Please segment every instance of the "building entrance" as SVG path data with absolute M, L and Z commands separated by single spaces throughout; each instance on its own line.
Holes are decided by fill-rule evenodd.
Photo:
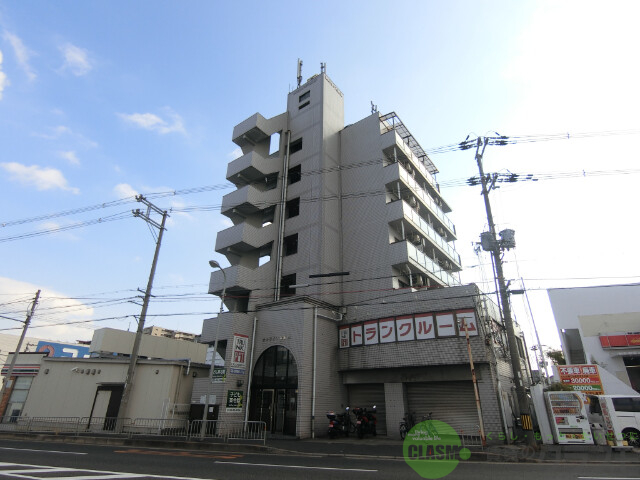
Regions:
M 294 357 L 289 350 L 282 346 L 274 346 L 266 350 L 260 357 L 255 365 L 252 384 L 250 419 L 265 422 L 267 431 L 275 434 L 296 435 L 297 397 L 298 378 L 297 367 Z

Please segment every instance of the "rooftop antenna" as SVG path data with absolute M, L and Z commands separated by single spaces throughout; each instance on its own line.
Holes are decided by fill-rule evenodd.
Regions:
M 326 63 L 322 63 L 320 64 L 321 68 L 321 73 L 324 74 L 326 73 Z
M 297 86 L 299 87 L 301 86 L 302 78 L 302 65 L 303 63 L 301 59 L 298 59 L 297 72 Z
M 375 106 L 372 100 L 371 102 L 371 112 L 372 114 L 378 111 L 378 107 L 376 104 Z

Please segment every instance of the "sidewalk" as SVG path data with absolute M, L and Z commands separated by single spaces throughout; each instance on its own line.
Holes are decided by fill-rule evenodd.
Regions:
M 220 443 L 163 439 L 106 437 L 102 436 L 74 436 L 47 434 L 14 434 L 2 433 L 0 439 L 41 441 L 56 443 L 135 446 L 147 448 L 207 451 L 219 451 L 243 453 L 287 454 L 325 456 L 374 457 L 388 459 L 404 460 L 402 441 L 381 436 L 359 439 L 355 437 L 334 439 L 322 438 L 315 439 L 275 438 L 268 438 L 265 445 L 253 443 Z M 539 451 L 533 451 L 523 445 L 493 445 L 483 448 L 470 446 L 471 454 L 469 461 L 511 462 L 523 462 L 538 463 L 551 462 L 574 463 L 621 463 L 640 464 L 640 449 L 613 451 L 610 447 L 590 445 L 541 445 Z
M 605 463 L 635 463 L 640 464 L 640 449 L 617 451 L 605 446 L 585 445 L 541 445 L 539 451 L 533 451 L 523 445 L 493 445 L 484 448 L 476 447 L 470 447 L 471 453 L 470 461 L 524 462 Z M 267 440 L 267 446 L 275 452 L 318 455 L 353 456 L 372 456 L 383 458 L 404 460 L 402 441 L 380 437 L 359 439 L 350 437 L 331 440 L 325 438 L 300 440 L 276 438 Z

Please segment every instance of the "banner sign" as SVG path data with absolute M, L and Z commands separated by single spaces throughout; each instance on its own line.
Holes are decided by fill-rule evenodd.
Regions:
M 90 349 L 86 346 L 56 343 L 44 341 L 39 341 L 36 347 L 36 352 L 47 352 L 49 357 L 59 357 L 82 358 L 90 358 Z
M 230 365 L 230 373 L 242 375 L 245 374 L 246 368 L 246 357 L 248 349 L 248 335 L 234 334 L 233 338 L 232 355 Z
M 384 318 L 339 327 L 339 348 L 345 348 L 378 344 L 430 339 L 459 336 L 465 336 L 465 327 L 471 337 L 479 334 L 475 311 L 471 309 L 434 314 L 430 313 L 425 313 Z
M 243 402 L 243 390 L 228 390 L 227 393 L 226 412 L 242 412 Z
M 212 383 L 224 383 L 226 380 L 227 369 L 224 367 L 215 367 L 213 370 L 211 379 Z
M 570 385 L 574 391 L 579 391 L 586 394 L 595 395 L 601 395 L 605 393 L 601 381 L 597 365 L 557 365 L 560 382 L 566 385 Z

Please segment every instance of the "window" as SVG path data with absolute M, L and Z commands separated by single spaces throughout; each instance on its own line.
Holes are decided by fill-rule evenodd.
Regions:
M 293 167 L 288 170 L 288 184 L 298 183 L 301 179 L 301 165 L 296 165 L 298 166 Z
M 277 173 L 275 174 L 269 175 L 264 178 L 265 186 L 265 190 L 272 190 L 276 188 L 277 188 L 278 177 Z
M 297 253 L 298 249 L 298 233 L 291 235 L 284 238 L 283 247 L 284 245 L 284 256 L 292 255 Z
M 299 197 L 294 199 L 287 201 L 286 206 L 286 213 L 285 217 L 290 218 L 295 217 L 299 215 L 300 199 Z
M 275 207 L 270 207 L 262 211 L 262 225 L 260 226 L 264 227 L 272 224 L 274 219 L 274 217 Z
M 296 284 L 296 274 L 292 274 L 281 277 L 280 296 L 286 296 L 295 295 L 296 289 L 290 287 Z
M 302 101 L 306 100 L 310 98 L 310 91 L 308 91 L 303 94 L 299 96 L 299 102 L 304 102 Z
M 613 398 L 612 400 L 615 410 L 619 412 L 640 412 L 640 399 L 632 397 L 627 397 L 623 398 Z
M 289 150 L 290 154 L 293 154 L 301 150 L 302 150 L 302 138 L 300 138 L 290 143 Z
M 299 106 L 299 110 L 303 109 L 304 108 L 310 104 L 310 102 L 308 101 L 303 104 Z

